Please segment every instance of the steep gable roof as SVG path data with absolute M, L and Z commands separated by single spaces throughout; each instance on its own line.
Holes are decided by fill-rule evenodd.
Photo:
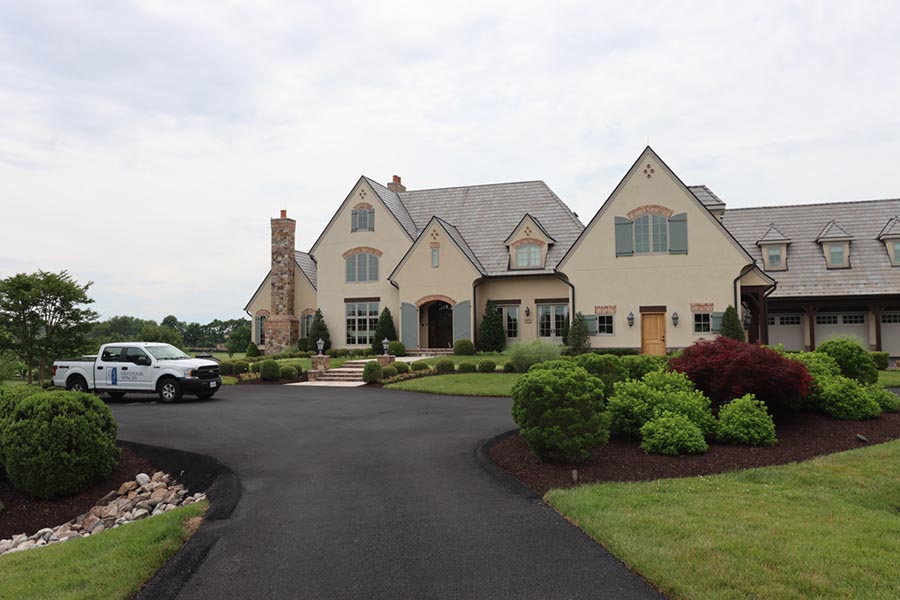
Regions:
M 762 265 L 762 250 L 754 244 L 773 222 L 791 241 L 787 258 L 787 271 L 772 271 L 769 275 L 779 282 L 771 298 L 815 296 L 833 296 L 900 293 L 900 271 L 891 266 L 884 244 L 878 240 L 879 232 L 887 221 L 900 216 L 900 199 L 733 209 L 725 210 L 724 223 Z M 819 241 L 823 232 L 822 221 L 840 223 L 844 235 L 851 230 L 855 236 L 851 245 L 849 269 L 828 269 Z
M 310 283 L 317 290 L 317 265 L 313 257 L 308 253 L 300 251 L 295 251 L 295 261 Z
M 525 220 L 529 218 L 548 240 L 550 244 L 554 244 L 556 241 L 546 230 L 541 223 L 539 219 L 528 213 L 525 213 L 504 241 L 504 245 L 509 245 L 510 241 Z
M 483 276 L 488 274 L 471 248 L 455 226 L 434 215 L 425 225 L 421 230 L 417 238 L 401 259 L 388 277 L 388 281 L 392 281 L 395 276 L 400 270 L 414 250 L 430 228 L 432 222 L 437 223 L 446 233 L 466 257 L 475 269 Z
M 877 239 L 881 240 L 900 237 L 900 217 L 891 217 L 879 234 Z
M 816 238 L 816 241 L 829 240 L 849 240 L 854 237 L 837 224 L 836 220 L 830 220 L 825 226 Z
M 417 235 L 417 229 L 415 224 L 406 207 L 396 192 L 389 189 L 377 182 L 367 176 L 363 176 L 388 209 L 395 217 L 413 240 Z
M 783 234 L 774 224 L 770 224 L 764 235 L 760 239 L 756 241 L 756 245 L 772 243 L 787 243 L 791 241 L 788 237 Z
M 709 208 L 721 207 L 724 208 L 725 203 L 705 185 L 698 185 L 694 186 L 686 186 L 703 205 Z

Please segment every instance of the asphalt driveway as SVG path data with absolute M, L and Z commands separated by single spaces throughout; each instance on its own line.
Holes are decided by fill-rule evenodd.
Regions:
M 242 479 L 244 495 L 231 519 L 209 524 L 219 529 L 220 538 L 178 598 L 318 598 L 485 598 L 498 599 L 605 598 L 626 600 L 662 597 L 545 504 L 513 493 L 478 466 L 473 453 L 480 442 L 512 428 L 509 399 L 448 397 L 363 388 L 355 389 L 267 386 L 226 387 L 212 401 L 186 401 L 170 405 L 156 403 L 112 404 L 122 439 L 212 455 L 232 468 Z

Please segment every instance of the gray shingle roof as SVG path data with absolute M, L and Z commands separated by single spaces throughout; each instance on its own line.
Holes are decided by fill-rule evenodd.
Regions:
M 884 243 L 878 240 L 879 233 L 890 219 L 900 216 L 900 199 L 737 209 L 725 210 L 724 224 L 761 266 L 761 250 L 756 244 L 772 223 L 791 240 L 787 256 L 788 271 L 774 271 L 767 273 L 779 282 L 771 298 L 889 294 L 900 294 L 900 267 L 892 267 Z M 816 241 L 825 226 L 832 221 L 839 222 L 842 230 L 854 234 L 850 246 L 850 269 L 827 269 L 822 246 Z
M 826 240 L 845 240 L 852 239 L 853 236 L 839 226 L 835 220 L 830 220 L 825 226 L 817 237 L 815 241 Z
M 417 237 L 418 230 L 415 223 L 397 193 L 389 189 L 370 178 L 363 176 L 373 189 L 382 201 L 394 215 L 413 240 Z M 423 228 L 426 224 L 422 223 Z
M 478 270 L 482 275 L 486 275 L 487 273 L 483 266 L 471 248 L 455 226 L 438 217 L 434 218 L 441 223 L 455 242 Z
M 317 264 L 310 254 L 300 251 L 295 251 L 295 260 L 300 269 L 307 277 L 313 286 L 313 287 L 317 289 Z
M 757 242 L 757 244 L 766 243 L 790 242 L 791 240 L 780 231 L 774 224 L 771 224 L 766 232 Z
M 699 185 L 695 186 L 687 186 L 690 191 L 694 194 L 703 205 L 709 208 L 720 207 L 724 207 L 725 203 L 705 185 Z
M 488 275 L 550 273 L 584 228 L 576 216 L 552 191 L 543 181 L 525 182 L 480 185 L 463 187 L 405 191 L 397 194 L 414 222 L 419 228 L 424 228 L 433 216 L 450 223 Z M 530 213 L 557 242 L 550 247 L 545 270 L 509 271 L 509 250 L 503 241 L 526 213 Z
M 879 235 L 879 239 L 883 239 L 900 237 L 900 217 L 894 217 L 887 222 Z

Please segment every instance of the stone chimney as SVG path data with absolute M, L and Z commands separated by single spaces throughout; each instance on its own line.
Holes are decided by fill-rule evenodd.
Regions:
M 265 354 L 279 353 L 294 346 L 299 336 L 299 322 L 295 310 L 295 236 L 296 224 L 295 220 L 288 218 L 286 210 L 281 210 L 279 218 L 271 219 L 271 314 L 265 324 Z
M 401 177 L 398 175 L 393 175 L 392 182 L 387 184 L 387 188 L 397 193 L 406 191 L 406 187 L 402 185 L 401 181 Z

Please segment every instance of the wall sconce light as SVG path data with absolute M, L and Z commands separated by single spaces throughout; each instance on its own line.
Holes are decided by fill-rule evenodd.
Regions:
M 674 328 L 678 326 L 679 319 L 679 316 L 677 312 L 673 312 L 672 316 L 671 317 Z
M 751 310 L 748 308 L 744 308 L 743 317 L 742 323 L 745 330 L 749 330 L 751 322 L 752 316 Z
M 530 312 L 530 307 L 525 307 L 524 312 L 525 316 L 528 317 L 530 316 L 531 310 Z
M 635 319 L 633 312 L 629 312 L 627 316 L 627 322 L 629 327 L 631 327 L 634 325 Z

